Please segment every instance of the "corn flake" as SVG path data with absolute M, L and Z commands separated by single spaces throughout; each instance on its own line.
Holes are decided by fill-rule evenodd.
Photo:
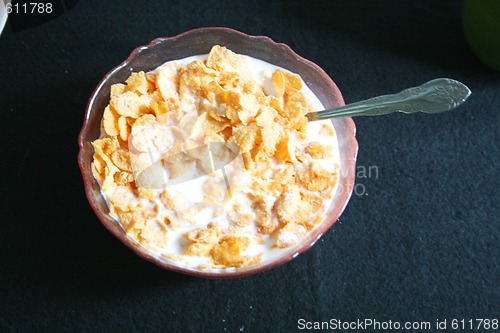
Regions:
M 329 146 L 325 146 L 318 142 L 311 142 L 306 146 L 304 151 L 309 154 L 312 158 L 317 159 L 323 159 L 327 157 L 331 157 L 332 147 L 328 145 Z
M 141 95 L 146 95 L 148 92 L 148 81 L 147 81 L 145 73 L 143 71 L 136 73 L 132 73 L 126 81 L 127 85 L 127 90 L 135 92 Z
M 236 72 L 240 73 L 243 71 L 242 68 L 245 68 L 246 60 L 243 56 L 235 53 L 224 47 L 219 46 L 215 45 L 211 50 L 208 57 L 206 62 L 206 66 L 214 70 L 221 72 Z
M 129 136 L 131 132 L 131 127 L 125 117 L 120 117 L 118 120 L 119 136 L 122 141 L 127 141 Z
M 123 94 L 126 90 L 126 88 L 125 84 L 118 83 L 113 85 L 112 85 L 110 89 L 110 95 L 111 99 L 118 96 L 119 95 Z
M 250 152 L 253 148 L 257 141 L 260 141 L 259 134 L 259 130 L 258 126 L 254 123 L 253 123 L 248 126 L 243 125 L 239 125 L 233 128 L 232 135 L 228 141 L 235 144 L 239 146 L 241 152 L 244 153 Z
M 140 229 L 138 238 L 141 243 L 148 245 L 149 243 L 153 244 L 158 247 L 164 247 L 167 243 L 167 228 L 163 224 L 158 222 L 154 220 L 147 220 L 144 224 Z
M 137 118 L 149 112 L 150 97 L 144 95 L 140 96 L 135 93 L 130 91 L 127 91 L 122 94 L 118 95 L 112 98 L 110 103 L 111 107 L 115 109 L 119 115 L 133 118 Z
M 310 191 L 319 192 L 332 188 L 337 178 L 337 174 L 329 172 L 325 170 L 319 169 L 311 169 L 307 171 L 298 171 L 297 173 L 300 184 L 306 189 Z
M 163 100 L 167 101 L 171 99 L 179 101 L 178 86 L 178 81 L 180 64 L 176 62 L 172 62 L 166 64 L 162 66 L 158 69 L 158 73 L 156 77 L 156 85 L 163 98 Z
M 118 135 L 119 132 L 118 121 L 119 116 L 117 112 L 112 108 L 108 105 L 105 109 L 104 111 L 102 123 L 103 123 L 104 129 L 107 135 L 114 136 Z
M 241 253 L 250 245 L 250 241 L 247 237 L 231 236 L 223 236 L 219 241 L 213 248 L 211 252 L 212 259 L 215 265 L 222 265 L 226 267 L 241 267 L 245 262 L 245 258 Z

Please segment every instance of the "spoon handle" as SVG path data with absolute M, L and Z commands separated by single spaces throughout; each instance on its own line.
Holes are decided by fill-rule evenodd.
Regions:
M 455 80 L 447 78 L 439 78 L 427 82 L 419 86 L 406 89 L 397 94 L 385 95 L 372 98 L 366 100 L 327 110 L 309 113 L 306 115 L 309 121 L 326 119 L 330 118 L 348 116 L 374 116 L 383 115 L 395 112 L 400 112 L 409 114 L 418 112 L 429 113 L 438 113 L 450 110 L 460 105 L 467 99 L 471 92 L 467 86 Z

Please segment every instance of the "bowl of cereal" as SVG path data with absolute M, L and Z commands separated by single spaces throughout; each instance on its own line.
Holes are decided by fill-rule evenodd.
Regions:
M 182 273 L 206 278 L 231 278 L 251 275 L 288 262 L 311 247 L 338 220 L 353 191 L 357 150 L 354 121 L 349 117 L 309 122 L 305 116 L 309 112 L 344 105 L 342 95 L 333 81 L 319 66 L 299 56 L 287 46 L 262 36 L 252 36 L 227 28 L 200 28 L 169 38 L 159 38 L 134 50 L 128 58 L 105 76 L 94 91 L 88 103 L 83 126 L 79 136 L 79 162 L 89 203 L 103 225 L 122 242 L 141 257 L 163 268 Z

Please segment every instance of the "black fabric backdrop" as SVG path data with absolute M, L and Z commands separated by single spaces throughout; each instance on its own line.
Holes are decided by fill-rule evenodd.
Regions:
M 500 183 L 498 179 L 500 74 L 485 67 L 470 51 L 462 34 L 460 1 L 347 1 L 204 1 L 113 1 L 81 0 L 67 13 L 47 22 L 17 32 L 8 23 L 0 39 L 1 190 L 0 249 L 0 332 L 300 332 L 299 321 L 349 321 L 372 319 L 380 322 L 431 321 L 433 329 L 415 332 L 436 331 L 436 320 L 447 320 L 447 332 L 453 319 L 499 318 L 500 301 L 499 193 Z M 397 115 L 355 119 L 359 145 L 357 189 L 341 218 L 312 249 L 287 264 L 254 276 L 233 280 L 205 280 L 165 271 L 139 258 L 106 231 L 87 204 L 77 163 L 77 138 L 88 98 L 103 75 L 127 57 L 133 49 L 158 37 L 167 37 L 202 26 L 226 26 L 253 35 L 265 35 L 291 46 L 297 53 L 319 64 L 339 86 L 347 103 L 382 94 L 393 93 L 437 77 L 451 77 L 466 83 L 473 92 L 469 100 L 456 111 L 438 115 Z

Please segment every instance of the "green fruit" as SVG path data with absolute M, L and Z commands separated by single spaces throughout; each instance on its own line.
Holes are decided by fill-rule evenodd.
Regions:
M 485 63 L 496 70 L 500 71 L 500 0 L 463 0 L 463 7 L 462 20 L 465 37 L 473 52 Z

